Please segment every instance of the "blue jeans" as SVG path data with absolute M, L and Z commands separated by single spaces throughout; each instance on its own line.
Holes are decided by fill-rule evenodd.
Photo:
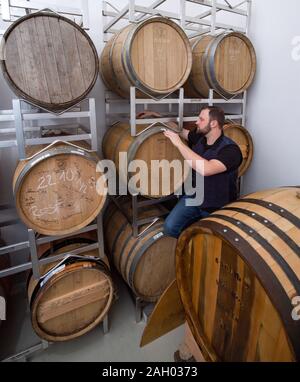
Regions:
M 175 207 L 168 216 L 165 222 L 164 227 L 164 231 L 165 235 L 178 239 L 181 233 L 187 228 L 194 223 L 210 215 L 208 212 L 201 210 L 201 208 L 197 206 L 186 206 L 185 200 L 192 197 L 187 196 L 183 196 Z

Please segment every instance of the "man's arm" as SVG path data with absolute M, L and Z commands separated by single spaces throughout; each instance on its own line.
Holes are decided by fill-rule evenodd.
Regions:
M 181 133 L 180 132 L 180 137 L 184 139 L 186 141 L 190 140 L 189 139 L 188 137 L 190 132 L 189 130 L 183 129 Z
M 219 174 L 227 171 L 226 166 L 221 162 L 217 160 L 212 160 L 208 161 L 193 151 L 182 142 L 178 134 L 170 131 L 165 132 L 165 136 L 169 138 L 172 142 L 178 149 L 184 158 L 186 160 L 191 162 L 191 167 L 197 172 L 203 176 L 207 177 Z
M 137 118 L 141 119 L 152 118 L 158 117 L 159 118 L 163 116 L 159 113 L 151 111 L 146 110 L 142 112 L 138 114 L 137 113 Z M 183 129 L 183 131 L 179 133 L 180 137 L 184 139 L 186 141 L 188 141 L 188 137 L 190 132 L 189 130 Z M 170 129 L 177 131 L 179 130 L 179 125 L 174 122 L 168 122 L 167 124 Z
M 189 138 L 188 138 L 190 131 L 185 129 L 184 129 L 179 133 L 178 133 L 180 137 L 184 139 L 186 141 L 188 141 Z M 174 122 L 171 122 L 167 123 L 168 127 L 173 130 L 178 131 L 179 129 L 178 125 Z

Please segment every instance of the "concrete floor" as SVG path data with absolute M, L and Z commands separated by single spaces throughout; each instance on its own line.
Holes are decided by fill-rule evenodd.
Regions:
M 108 334 L 104 335 L 102 325 L 85 335 L 69 342 L 50 344 L 49 348 L 31 355 L 27 360 L 31 362 L 142 362 L 174 362 L 173 356 L 179 345 L 183 337 L 184 330 L 183 326 L 141 349 L 139 345 L 142 334 L 146 324 L 144 320 L 136 324 L 135 313 L 135 306 L 127 288 L 119 276 L 114 275 L 114 280 L 117 286 L 119 298 L 114 303 L 110 312 L 109 321 L 109 325 L 110 329 Z M 39 338 L 34 334 L 30 321 L 30 316 L 23 287 L 22 290 L 13 300 L 8 312 L 8 317 L 13 317 L 13 320 L 9 320 L 3 324 L 0 330 L 0 359 L 5 359 L 26 349 L 41 342 Z

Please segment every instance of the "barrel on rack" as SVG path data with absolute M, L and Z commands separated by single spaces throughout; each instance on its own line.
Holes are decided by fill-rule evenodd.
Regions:
M 131 136 L 130 126 L 122 123 L 118 123 L 108 130 L 103 141 L 103 151 L 104 157 L 114 162 L 122 182 L 125 183 L 132 180 L 131 175 L 136 174 L 137 168 L 131 168 L 133 161 L 143 161 L 146 166 L 145 171 L 140 171 L 140 182 L 130 182 L 130 188 L 131 192 L 138 193 L 146 197 L 153 198 L 158 198 L 170 195 L 181 189 L 182 185 L 189 174 L 188 168 L 184 172 L 184 159 L 178 150 L 163 133 L 165 126 L 159 125 L 141 133 L 136 137 Z M 169 171 L 167 167 L 162 164 L 171 164 L 173 163 L 178 169 Z M 124 160 L 120 160 L 120 155 L 127 155 L 127 167 Z M 147 126 L 137 128 L 138 133 L 147 128 Z M 162 166 L 162 171 L 157 170 L 160 163 Z
M 192 65 L 192 54 L 188 38 L 185 33 L 178 24 L 166 18 L 160 17 L 154 17 L 137 24 L 132 24 L 123 29 L 112 38 L 107 44 L 103 51 L 100 61 L 100 70 L 103 80 L 108 88 L 123 97 L 128 98 L 130 94 L 130 87 L 135 85 L 140 91 L 137 96 L 149 95 L 152 97 L 159 97 L 172 93 L 184 85 L 190 73 Z
M 223 128 L 224 134 L 228 137 L 232 139 L 239 147 L 242 153 L 243 161 L 239 169 L 239 177 L 243 176 L 248 170 L 251 166 L 254 154 L 254 145 L 252 137 L 248 130 L 242 126 L 238 124 L 231 122 L 226 122 Z M 195 131 L 196 127 L 195 122 L 185 122 L 183 128 L 190 131 Z
M 41 11 L 21 18 L 14 22 L 4 35 L 4 39 L 1 66 L 6 80 L 18 96 L 36 105 L 49 110 L 64 110 L 82 101 L 92 89 L 97 79 L 98 73 L 98 56 L 94 44 L 85 31 L 71 20 L 54 13 Z
M 197 342 L 207 360 L 214 361 L 300 361 L 300 321 L 295 320 L 297 310 L 293 311 L 293 298 L 300 295 L 300 209 L 299 188 L 280 188 L 252 194 L 224 208 L 186 230 L 179 239 L 176 251 L 177 282 L 190 326 Z
M 119 272 L 133 291 L 135 295 L 139 297 L 144 301 L 156 302 L 175 277 L 175 253 L 176 241 L 173 239 L 164 235 L 163 230 L 164 221 L 160 219 L 148 228 L 146 224 L 140 228 L 141 234 L 136 239 L 133 235 L 132 226 L 123 214 L 114 204 L 110 204 L 104 216 L 104 225 L 106 245 L 112 261 Z M 152 206 L 141 211 L 140 218 L 144 219 L 157 216 L 162 212 L 162 207 Z M 127 200 L 122 206 L 128 217 L 132 216 L 131 202 Z
M 96 172 L 99 159 L 95 153 L 86 149 L 83 143 L 72 144 L 60 142 L 56 142 L 48 147 L 31 147 L 28 151 L 28 156 L 26 160 L 20 161 L 15 172 L 13 184 L 17 211 L 24 224 L 39 233 L 52 236 L 59 235 L 65 235 L 76 232 L 93 221 L 103 208 L 106 198 L 106 186 L 101 173 Z
M 85 334 L 97 326 L 105 317 L 108 313 L 113 300 L 113 287 L 107 258 L 99 259 L 97 250 L 85 252 L 80 258 L 71 257 L 64 263 L 57 262 L 41 266 L 42 279 L 38 281 L 31 275 L 28 281 L 28 296 L 30 303 L 32 325 L 37 334 L 45 340 L 53 342 L 61 342 L 76 338 Z M 52 249 L 45 252 L 41 258 L 45 258 L 69 252 L 93 243 L 87 239 L 76 238 L 67 240 L 57 245 Z
M 254 48 L 250 40 L 243 34 L 236 32 L 224 33 L 218 36 L 207 35 L 200 38 L 199 37 L 191 39 L 191 43 L 193 54 L 193 64 L 191 74 L 185 86 L 186 95 L 190 97 L 203 98 L 209 98 L 209 89 L 215 89 L 215 97 L 221 96 L 225 98 L 231 98 L 243 92 L 249 88 L 253 81 L 256 70 L 256 56 Z
M 254 144 L 251 136 L 249 132 L 242 126 L 237 124 L 231 123 L 227 123 L 223 128 L 225 136 L 231 138 L 239 147 L 242 153 L 243 161 L 239 169 L 239 177 L 244 176 L 247 171 L 250 167 L 253 159 L 254 153 Z

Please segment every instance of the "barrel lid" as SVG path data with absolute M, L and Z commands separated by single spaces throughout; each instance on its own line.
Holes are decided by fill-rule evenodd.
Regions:
M 78 103 L 91 91 L 97 79 L 98 73 L 98 60 L 96 48 L 87 33 L 73 21 L 56 13 L 40 11 L 20 18 L 11 25 L 4 35 L 3 42 L 2 68 L 5 78 L 17 95 L 36 105 L 49 110 L 65 110 Z

